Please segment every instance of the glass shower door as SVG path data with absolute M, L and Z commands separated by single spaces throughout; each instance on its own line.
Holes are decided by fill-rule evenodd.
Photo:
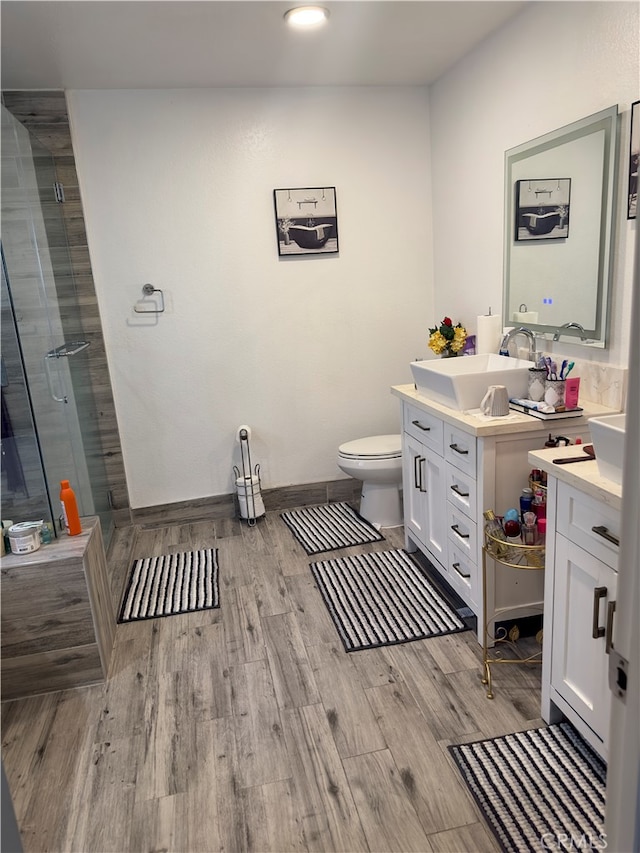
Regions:
M 57 184 L 53 159 L 47 150 L 3 106 L 2 111 L 2 186 L 3 326 L 5 307 L 12 311 L 39 453 L 48 489 L 48 502 L 56 519 L 59 514 L 58 492 L 60 480 L 69 479 L 76 493 L 81 515 L 99 515 L 106 545 L 110 538 L 113 526 L 109 487 L 105 466 L 88 354 L 91 343 L 91 324 L 83 317 L 71 265 L 65 224 L 60 208 L 62 192 Z M 10 511 L 12 494 L 3 491 L 3 517 Z

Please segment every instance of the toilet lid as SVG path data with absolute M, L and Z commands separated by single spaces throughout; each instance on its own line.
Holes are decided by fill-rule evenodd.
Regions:
M 393 458 L 401 456 L 401 434 L 395 434 L 393 435 L 383 435 L 367 437 L 347 442 L 343 444 L 339 447 L 339 454 L 346 457 Z

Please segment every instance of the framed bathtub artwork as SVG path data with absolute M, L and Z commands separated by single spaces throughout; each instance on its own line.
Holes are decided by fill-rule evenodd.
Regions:
M 315 187 L 313 188 L 297 188 L 277 189 L 273 190 L 274 200 L 278 252 L 280 256 L 296 256 L 312 254 L 338 253 L 338 229 L 335 187 Z
M 640 155 L 640 101 L 636 101 L 631 106 L 630 146 L 629 151 L 629 169 L 628 196 L 627 219 L 635 219 L 637 212 L 638 170 Z
M 562 239 L 569 236 L 571 178 L 550 178 L 548 179 L 526 179 L 516 181 L 515 193 L 516 197 L 515 212 L 515 241 Z

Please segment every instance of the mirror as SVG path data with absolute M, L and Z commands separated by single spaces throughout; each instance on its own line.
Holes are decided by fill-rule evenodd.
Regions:
M 613 236 L 618 113 L 617 105 L 509 150 L 505 155 L 505 212 L 503 322 L 505 326 L 524 325 L 539 334 L 574 343 L 604 348 L 606 344 Z

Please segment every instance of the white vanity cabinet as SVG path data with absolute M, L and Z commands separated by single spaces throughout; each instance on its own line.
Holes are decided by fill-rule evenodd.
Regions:
M 475 438 L 453 431 L 440 419 L 406 402 L 403 413 L 403 485 L 406 550 L 415 550 L 416 546 L 431 559 L 450 584 L 466 602 L 473 598 L 470 587 L 477 582 L 477 574 L 475 560 L 477 525 L 473 512 L 476 506 L 475 451 Z M 465 468 L 473 469 L 471 473 L 461 471 L 456 464 L 463 464 Z
M 611 695 L 608 685 L 608 656 L 614 641 L 614 630 L 620 530 L 621 520 L 619 508 L 620 487 L 599 477 L 596 461 L 567 466 L 572 471 L 556 471 L 557 476 L 551 476 L 554 466 L 548 469 L 548 528 L 547 533 L 543 667 L 542 716 L 547 722 L 556 721 L 562 715 L 566 716 L 603 757 L 607 757 L 608 736 Z
M 518 507 L 521 490 L 527 486 L 531 467 L 527 458 L 529 450 L 542 448 L 549 434 L 566 436 L 572 440 L 579 435 L 587 442 L 589 435 L 586 418 L 577 418 L 572 422 L 541 422 L 527 415 L 515 415 L 507 419 L 484 419 L 427 401 L 416 392 L 413 386 L 396 386 L 391 391 L 402 400 L 403 488 L 405 527 L 405 545 L 408 552 L 420 550 L 440 575 L 477 616 L 479 628 L 499 610 L 517 607 L 520 616 L 539 615 L 543 608 L 544 578 L 542 572 L 494 571 L 493 561 L 488 560 L 486 614 L 483 609 L 482 575 L 483 511 L 491 508 L 501 515 L 510 507 Z

